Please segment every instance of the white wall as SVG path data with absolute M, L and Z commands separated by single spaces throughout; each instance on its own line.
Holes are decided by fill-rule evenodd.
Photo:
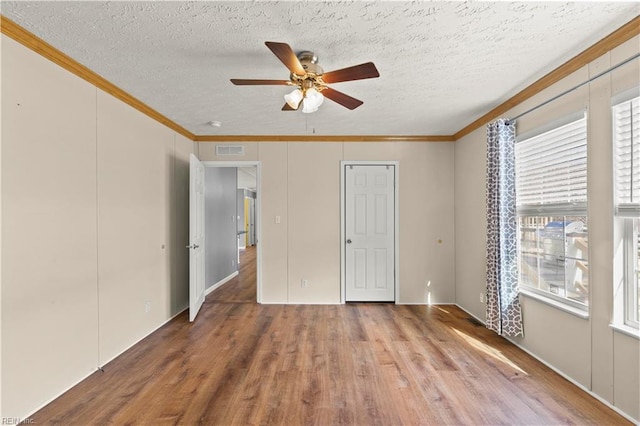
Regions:
M 518 120 L 517 131 L 522 133 L 577 111 L 588 110 L 588 165 L 589 205 L 588 209 L 590 258 L 590 319 L 583 319 L 526 297 L 521 297 L 526 337 L 516 340 L 519 344 L 581 385 L 636 419 L 640 419 L 640 341 L 614 330 L 609 326 L 613 315 L 613 261 L 614 256 L 613 229 L 613 155 L 611 120 L 611 97 L 640 85 L 640 61 L 636 61 Z M 486 280 L 485 265 L 485 176 L 486 140 L 485 129 L 481 128 L 455 142 L 456 301 L 460 306 L 481 319 L 485 319 L 485 305 L 479 302 L 479 293 L 485 291 Z M 640 50 L 640 39 L 636 37 L 603 56 L 508 112 L 505 116 L 512 117 L 564 91 L 633 55 Z
M 288 229 L 289 218 L 288 209 L 289 198 L 287 160 L 288 150 L 288 144 L 280 142 L 260 144 L 261 180 L 262 180 L 258 197 L 262 197 L 261 205 L 262 215 L 261 228 L 258 232 L 261 237 L 259 243 L 262 266 L 262 286 L 261 299 L 262 303 L 287 303 L 289 286 L 288 279 L 288 254 L 289 250 Z M 257 143 L 245 144 L 245 153 L 251 152 L 248 148 L 255 147 L 254 155 L 246 156 L 246 160 L 258 160 Z M 214 144 L 205 144 L 199 143 L 200 156 L 204 155 L 207 149 L 214 147 Z M 280 216 L 281 222 L 276 224 L 274 220 L 275 216 Z
M 187 303 L 187 266 L 185 253 L 188 206 L 188 156 L 194 149 L 193 143 L 10 39 L 2 36 L 2 211 L 2 390 L 2 417 L 26 417 L 138 341 L 185 307 Z M 148 301 L 152 311 L 144 312 Z
M 450 143 L 375 142 L 331 143 L 270 142 L 266 143 L 245 143 L 245 156 L 215 157 L 215 143 L 199 143 L 198 149 L 201 161 L 262 161 L 262 248 L 263 282 L 262 299 L 264 303 L 340 303 L 340 160 L 382 160 L 399 161 L 400 242 L 400 293 L 397 299 L 400 303 L 423 304 L 430 298 L 432 303 L 452 303 L 454 299 L 454 260 L 453 175 L 454 145 Z M 302 289 L 300 282 L 303 278 L 308 280 L 309 286 Z M 281 224 L 275 224 L 275 216 L 281 216 Z
M 3 417 L 24 416 L 92 372 L 98 366 L 98 351 L 96 216 L 96 111 L 86 105 L 95 105 L 96 88 L 2 36 L 2 77 L 3 81 L 2 136 L 2 210 L 3 231 L 2 240 L 2 325 Z M 59 103 L 64 99 L 64 109 Z

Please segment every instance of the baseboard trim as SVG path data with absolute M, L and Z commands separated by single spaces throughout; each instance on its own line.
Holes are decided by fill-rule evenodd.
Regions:
M 80 383 L 101 369 L 95 367 L 94 369 L 57 395 L 49 399 L 32 411 L 27 415 L 21 416 L 5 416 L 4 413 L 2 419 L 19 419 L 19 424 L 30 424 L 30 420 L 33 420 L 32 416 L 46 406 L 58 398 L 66 392 Z
M 624 412 L 610 402 L 606 400 L 569 376 L 553 365 L 546 361 L 517 342 L 510 338 L 503 336 L 501 336 L 524 352 L 540 362 L 577 387 L 605 405 L 612 410 L 631 422 L 631 423 L 638 424 L 639 420 L 633 418 L 628 414 Z M 485 321 L 477 317 L 458 304 L 456 306 L 483 324 L 486 325 Z
M 24 421 L 25 420 L 29 419 L 36 413 L 74 387 L 98 371 L 102 371 L 102 368 L 119 356 L 162 327 L 174 319 L 188 309 L 188 305 L 179 310 L 178 312 L 162 323 L 147 334 L 123 350 L 100 366 L 96 367 L 91 371 L 58 394 L 39 406 L 27 415 L 18 417 Z
M 486 326 L 486 321 L 478 317 L 464 308 L 457 304 L 453 304 L 475 319 L 483 325 Z
M 109 363 L 137 344 L 144 339 L 155 332 L 162 327 L 174 319 L 185 311 L 190 307 L 187 305 L 180 310 L 175 314 L 163 322 L 148 333 L 127 347 L 116 355 L 105 361 L 102 365 L 97 368 L 101 369 Z
M 562 377 L 579 388 L 614 411 L 626 419 L 635 424 L 638 424 L 638 420 L 633 418 L 628 414 L 626 413 L 585 386 L 569 376 L 556 367 L 541 358 L 537 355 L 510 338 L 502 336 L 508 341 L 555 372 Z
M 205 297 L 213 291 L 220 287 L 239 274 L 239 271 L 236 271 L 231 274 L 216 283 L 205 291 Z

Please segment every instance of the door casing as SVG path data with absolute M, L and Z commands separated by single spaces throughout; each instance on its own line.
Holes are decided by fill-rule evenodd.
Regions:
M 394 224 L 394 271 L 395 293 L 395 304 L 399 303 L 399 292 L 400 288 L 399 273 L 399 193 L 399 161 L 359 161 L 345 160 L 340 162 L 340 262 L 340 301 L 342 304 L 346 303 L 346 256 L 345 243 L 346 239 L 345 228 L 346 204 L 345 199 L 346 195 L 345 186 L 346 182 L 345 175 L 346 167 L 351 166 L 373 165 L 394 166 L 394 191 L 395 195 L 394 206 L 395 215 Z

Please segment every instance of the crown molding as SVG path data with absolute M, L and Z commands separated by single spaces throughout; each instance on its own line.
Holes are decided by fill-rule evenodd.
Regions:
M 35 35 L 4 16 L 0 14 L 0 32 L 72 73 L 129 105 L 146 115 L 189 139 L 198 142 L 269 142 L 273 141 L 298 142 L 444 142 L 454 142 L 453 135 L 437 135 L 433 136 L 423 135 L 375 135 L 371 136 L 361 135 L 322 136 L 318 135 L 309 136 L 305 135 L 296 136 L 280 135 L 195 135 L 181 126 L 113 84 L 85 66 L 81 64 Z
M 146 115 L 189 139 L 194 140 L 195 135 L 131 95 L 121 89 L 91 70 L 60 51 L 35 35 L 4 16 L 0 14 L 0 32 L 72 73 L 127 104 Z
M 625 42 L 640 34 L 640 15 L 639 15 L 615 31 L 560 66 L 521 91 L 503 103 L 482 116 L 457 132 L 453 136 L 454 140 L 457 140 L 499 117 L 514 107 L 525 101 L 586 65 Z
M 316 135 L 197 135 L 194 140 L 197 142 L 454 142 L 453 135 L 352 135 L 332 135 L 328 136 Z
M 474 121 L 452 135 L 333 135 L 329 136 L 309 135 L 195 135 L 126 92 L 14 22 L 0 14 L 0 32 L 65 69 L 129 105 L 153 119 L 195 142 L 453 142 L 479 128 L 591 62 L 619 45 L 640 34 L 640 16 L 638 16 L 573 58 L 524 89 L 511 98 Z

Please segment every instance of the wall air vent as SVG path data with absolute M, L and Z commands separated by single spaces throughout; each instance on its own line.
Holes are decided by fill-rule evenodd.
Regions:
M 216 145 L 216 156 L 244 156 L 244 145 Z

